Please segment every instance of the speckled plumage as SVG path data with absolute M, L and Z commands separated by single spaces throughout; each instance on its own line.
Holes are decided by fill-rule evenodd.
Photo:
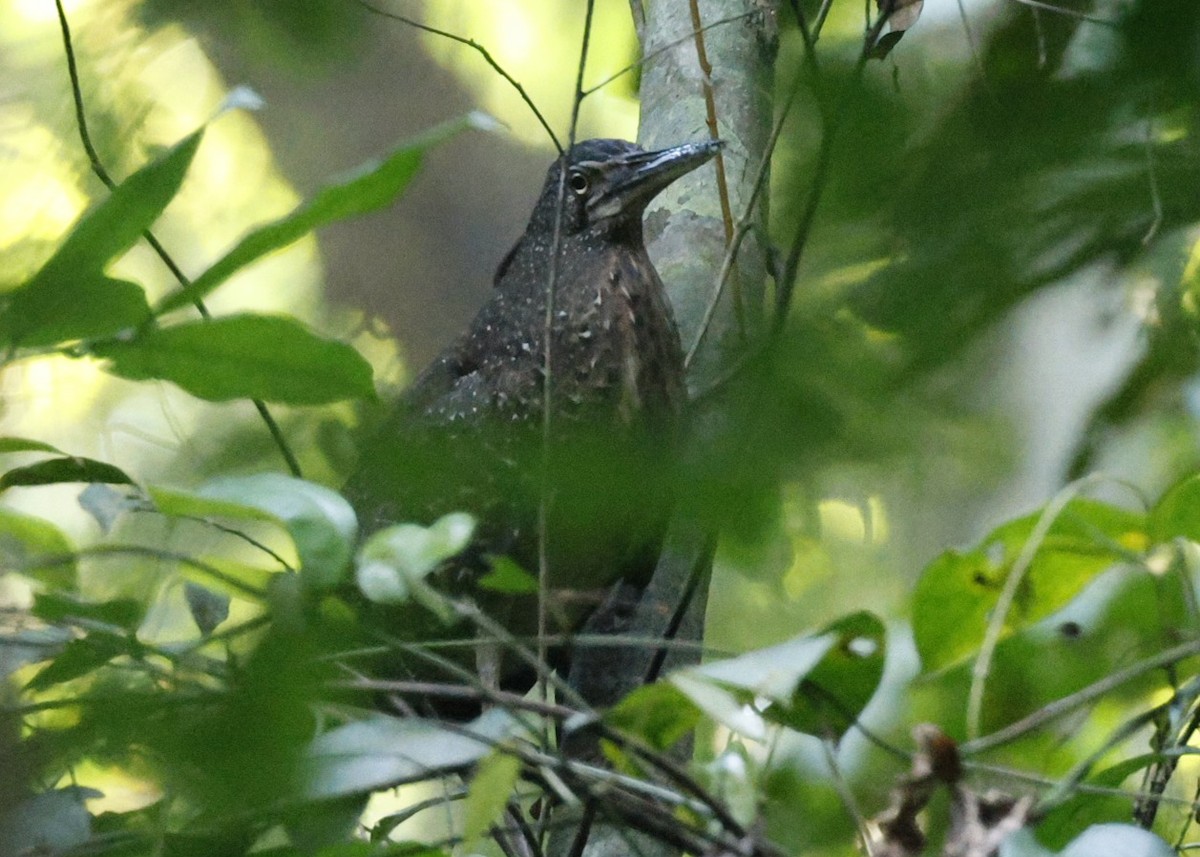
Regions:
M 680 339 L 663 286 L 647 255 L 642 236 L 642 215 L 649 200 L 671 181 L 707 160 L 717 149 L 711 142 L 652 153 L 621 140 L 590 140 L 575 145 L 566 156 L 567 176 L 551 329 L 551 448 L 543 458 L 544 338 L 562 159 L 553 164 L 525 232 L 497 270 L 493 294 L 461 337 L 420 374 L 364 454 L 361 466 L 346 488 L 367 531 L 401 520 L 429 521 L 451 510 L 467 510 L 481 519 L 480 552 L 508 553 L 532 572 L 536 571 L 536 509 L 542 486 L 549 486 L 551 576 L 556 589 L 591 589 L 650 572 L 670 503 L 670 461 L 685 396 Z

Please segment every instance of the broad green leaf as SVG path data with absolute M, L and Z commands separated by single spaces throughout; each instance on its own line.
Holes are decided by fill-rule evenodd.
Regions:
M 149 229 L 178 191 L 204 134 L 201 128 L 128 177 L 79 220 L 50 259 L 27 284 L 8 295 L 8 303 L 0 318 L 0 341 L 12 345 L 35 346 L 110 334 L 144 321 L 150 312 L 143 292 L 137 285 L 104 277 L 104 267 L 126 251 Z
M 871 699 L 882 677 L 885 662 L 886 634 L 882 622 L 870 613 L 862 612 L 839 619 L 825 629 L 825 634 L 834 634 L 837 642 L 805 677 L 790 699 L 780 700 L 763 712 L 766 718 L 800 731 L 820 736 L 844 733 Z
M 64 534 L 49 521 L 0 507 L 0 571 L 14 571 L 32 578 L 56 590 L 73 589 L 76 583 L 76 565 L 73 557 L 74 547 Z
M 187 288 L 164 299 L 154 311 L 157 316 L 182 307 L 210 293 L 236 272 L 266 255 L 289 245 L 313 230 L 334 222 L 380 209 L 391 203 L 406 187 L 419 168 L 426 150 L 479 121 L 472 115 L 436 127 L 415 140 L 403 144 L 382 161 L 364 165 L 344 179 L 325 188 L 284 217 L 251 231 L 235 247 L 192 282 Z
M 32 451 L 45 452 L 61 455 L 66 455 L 63 451 L 47 443 L 31 439 L 16 437 L 0 437 L 0 454 Z
M 486 558 L 491 569 L 477 581 L 479 587 L 490 591 L 508 594 L 535 594 L 539 589 L 537 579 L 523 568 L 515 561 L 505 556 L 491 555 Z
M 12 469 L 0 476 L 0 491 L 17 486 L 32 486 L 67 483 L 135 484 L 131 478 L 116 466 L 88 458 L 70 456 L 43 460 L 31 465 Z
M 285 528 L 295 545 L 301 568 L 301 578 L 307 586 L 319 590 L 329 589 L 344 578 L 357 536 L 357 523 L 352 508 L 338 493 L 317 484 L 276 473 L 264 473 L 248 476 L 217 478 L 206 483 L 191 495 L 152 488 L 151 495 L 159 509 L 165 513 L 211 516 L 224 516 L 275 521 Z
M 708 679 L 697 676 L 692 670 L 684 670 L 671 675 L 668 680 L 677 689 L 696 707 L 715 722 L 725 726 L 734 733 L 755 741 L 764 740 L 767 736 L 767 727 L 761 715 L 746 698 L 745 691 L 728 689 Z
M 520 759 L 512 753 L 497 749 L 488 754 L 479 764 L 471 781 L 464 807 L 463 828 L 462 836 L 468 848 L 473 848 L 499 818 L 512 797 L 521 769 Z
M 293 318 L 245 314 L 211 320 L 200 320 L 167 327 L 151 327 L 128 339 L 114 339 L 92 344 L 91 354 L 109 361 L 107 369 L 114 374 L 133 380 L 159 379 L 171 381 L 197 397 L 212 401 L 252 398 L 295 405 L 323 404 L 350 398 L 372 398 L 374 394 L 371 365 L 347 344 L 320 337 Z
M 26 690 L 39 691 L 87 675 L 121 655 L 134 653 L 137 647 L 132 638 L 94 631 L 85 636 L 68 642 L 62 651 L 44 668 L 37 673 L 26 685 Z
M 808 635 L 732 658 L 681 671 L 670 676 L 671 683 L 714 719 L 748 738 L 759 740 L 765 735 L 765 720 L 822 736 L 845 729 L 870 698 L 882 675 L 884 656 L 884 628 L 877 618 L 865 612 L 843 617 L 818 634 Z
M 637 688 L 604 714 L 604 719 L 609 725 L 625 733 L 636 736 L 655 749 L 665 751 L 695 728 L 700 718 L 700 712 L 679 689 L 668 683 L 661 682 Z
M 144 614 L 144 605 L 131 599 L 118 599 L 100 602 L 88 602 L 63 593 L 49 592 L 36 594 L 32 611 L 33 615 L 49 623 L 62 624 L 83 620 L 108 624 L 130 631 L 136 630 Z
M 341 726 L 316 738 L 306 753 L 302 794 L 309 799 L 324 799 L 374 791 L 409 782 L 431 779 L 448 772 L 461 770 L 474 764 L 490 752 L 494 744 L 514 735 L 519 730 L 519 723 L 503 710 L 495 709 L 463 727 L 451 729 L 429 720 L 378 716 Z
M 73 277 L 46 281 L 18 289 L 10 294 L 8 306 L 0 317 L 0 341 L 14 347 L 38 347 L 119 334 L 146 322 L 150 317 L 150 309 L 143 289 L 135 283 L 107 277 L 100 274 L 83 271 Z
M 1035 513 L 997 527 L 978 547 L 965 552 L 948 551 L 926 567 L 917 585 L 913 605 L 913 632 L 925 671 L 935 671 L 971 658 L 982 642 L 989 619 L 1008 577 L 1037 525 L 1041 513 Z M 1147 547 L 1146 516 L 1095 501 L 1076 498 L 1067 504 L 1047 532 L 1019 586 L 1012 611 L 1006 616 L 1002 639 L 1029 626 L 1064 606 L 1101 572 Z
M 1148 525 L 1149 538 L 1155 543 L 1165 542 L 1177 537 L 1183 537 L 1200 543 L 1200 474 L 1194 474 L 1177 483 L 1165 492 L 1151 512 Z

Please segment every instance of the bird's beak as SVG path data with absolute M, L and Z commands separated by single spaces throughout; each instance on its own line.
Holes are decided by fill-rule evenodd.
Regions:
M 624 211 L 643 207 L 660 192 L 679 178 L 710 160 L 725 143 L 717 139 L 702 142 L 690 143 L 656 151 L 636 153 L 623 159 L 613 172 L 610 187 L 604 196 L 606 205 Z

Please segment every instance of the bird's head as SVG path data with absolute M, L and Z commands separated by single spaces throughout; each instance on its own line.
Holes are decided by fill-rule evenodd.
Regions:
M 540 215 L 553 217 L 557 207 L 561 171 L 565 162 L 566 180 L 562 227 L 568 233 L 585 231 L 595 227 L 606 227 L 632 221 L 639 223 L 647 204 L 672 182 L 706 162 L 716 154 L 723 143 L 711 140 L 686 144 L 656 151 L 647 151 L 632 143 L 616 139 L 591 139 L 576 144 L 550 168 L 538 207 Z

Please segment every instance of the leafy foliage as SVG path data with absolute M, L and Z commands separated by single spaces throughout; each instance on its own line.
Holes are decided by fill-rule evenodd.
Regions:
M 900 616 L 854 609 L 780 642 L 670 672 L 601 712 L 590 710 L 522 635 L 521 617 L 490 616 L 462 598 L 461 565 L 484 564 L 487 606 L 537 594 L 538 580 L 506 556 L 472 557 L 477 520 L 462 512 L 364 535 L 347 500 L 326 485 L 276 473 L 222 474 L 193 488 L 147 484 L 136 466 L 71 455 L 40 439 L 0 437 L 1 491 L 87 484 L 80 499 L 104 533 L 79 547 L 56 521 L 0 507 L 0 570 L 27 601 L 0 617 L 5 715 L 0 721 L 0 854 L 439 855 L 492 838 L 533 851 L 554 842 L 554 825 L 614 824 L 695 854 L 843 853 L 857 832 L 872 836 L 876 855 L 911 857 L 931 843 L 951 854 L 1074 857 L 1178 854 L 1194 813 L 1194 737 L 1200 722 L 1200 475 L 1188 468 L 1144 507 L 1111 501 L 1099 477 L 1076 481 L 1048 503 L 926 563 Z M 863 72 L 864 57 L 895 58 L 919 8 L 885 32 L 827 34 L 799 79 L 824 141 L 792 128 L 777 154 L 775 235 L 803 266 L 793 306 L 782 298 L 775 332 L 703 402 L 713 415 L 682 474 L 685 512 L 722 531 L 737 562 L 765 558 L 775 529 L 791 536 L 791 572 L 842 569 L 821 524 L 823 479 L 840 468 L 902 462 L 964 418 L 964 398 L 944 390 L 986 332 L 1026 298 L 1089 269 L 1131 277 L 1200 220 L 1198 6 L 1186 0 L 1135 1 L 1097 37 L 1079 19 L 1005 12 L 980 47 L 986 77 L 924 103 Z M 151 158 L 80 218 L 42 268 L 3 297 L 0 339 L 10 361 L 51 352 L 134 382 L 168 381 L 206 402 L 252 399 L 301 407 L 375 398 L 370 366 L 356 351 L 287 317 L 243 314 L 183 322 L 170 315 L 210 295 L 235 274 L 320 227 L 386 207 L 409 187 L 428 149 L 479 119 L 443 124 L 319 192 L 287 215 L 254 230 L 154 308 L 141 285 L 108 274 L 176 197 L 206 133 L 203 127 Z M 1106 429 L 1159 414 L 1151 385 L 1185 398 L 1195 370 L 1195 265 L 1158 285 L 1156 325 L 1143 356 L 1077 439 L 1085 463 Z M 509 650 L 536 673 L 538 692 L 524 697 L 483 678 L 489 648 Z M 115 772 L 142 785 L 145 801 L 99 813 L 89 784 Z M 447 833 L 410 844 L 396 838 L 403 823 L 461 800 Z M 816 181 L 823 217 L 809 234 L 802 206 Z M 425 804 L 397 786 L 433 782 L 440 797 Z M 825 4 L 790 3 L 807 29 Z M 679 749 L 718 734 L 689 766 Z M 456 702 L 473 709 L 474 719 L 438 719 Z M 794 37 L 800 51 L 818 45 L 809 29 Z M 895 737 L 923 719 L 913 741 Z

